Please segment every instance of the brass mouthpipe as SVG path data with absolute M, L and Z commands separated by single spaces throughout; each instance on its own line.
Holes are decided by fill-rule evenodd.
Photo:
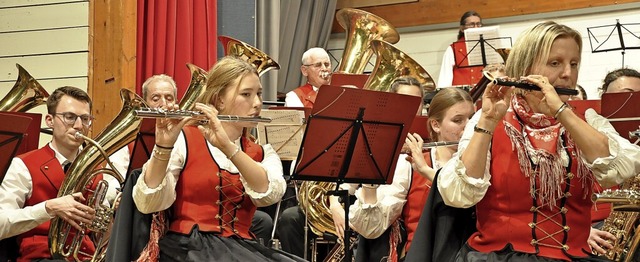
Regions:
M 143 118 L 161 118 L 182 119 L 188 117 L 192 117 L 196 120 L 200 120 L 200 124 L 208 122 L 207 116 L 202 113 L 197 111 L 183 110 L 167 110 L 159 108 L 156 109 L 152 108 L 142 108 L 134 111 L 137 116 Z M 264 123 L 269 123 L 273 120 L 270 118 L 262 117 L 258 116 L 252 117 L 245 116 L 227 115 L 218 115 L 217 117 L 220 121 L 229 122 L 241 122 Z

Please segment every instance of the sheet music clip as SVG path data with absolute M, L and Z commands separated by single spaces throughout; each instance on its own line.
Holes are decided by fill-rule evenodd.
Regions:
M 348 224 L 349 197 L 348 190 L 338 190 L 341 183 L 391 184 L 400 151 L 415 115 L 415 110 L 421 103 L 420 97 L 368 90 L 331 86 L 321 86 L 308 121 L 292 179 L 336 182 L 336 190 L 332 193 L 341 196 L 345 201 L 345 223 Z M 345 259 L 349 262 L 351 258 L 349 238 L 345 237 Z M 350 236 L 351 232 L 350 227 L 345 227 L 345 236 Z
M 589 40 L 592 52 L 595 53 L 621 50 L 622 58 L 622 67 L 625 67 L 624 57 L 626 49 L 640 49 L 640 27 L 640 23 L 635 23 L 621 24 L 617 18 L 616 20 L 616 24 L 591 27 L 587 28 Z M 636 45 L 631 44 L 636 42 Z M 611 37 L 616 36 L 618 37 Z

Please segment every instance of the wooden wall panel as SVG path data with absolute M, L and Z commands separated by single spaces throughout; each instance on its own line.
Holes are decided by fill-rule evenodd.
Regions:
M 40 5 L 26 6 L 18 8 L 2 8 L 2 23 L 0 23 L 0 32 L 13 32 L 15 31 L 52 29 L 70 27 L 87 26 L 88 17 L 87 9 L 89 5 L 88 1 L 76 2 L 65 1 L 69 3 L 63 3 L 48 5 Z
M 26 56 L 20 57 L 0 58 L 0 81 L 11 81 L 15 82 L 17 75 L 17 69 L 15 65 L 17 63 L 23 66 L 36 80 L 44 78 L 61 78 L 70 77 L 87 76 L 87 51 L 71 54 Z M 81 87 L 80 88 L 85 89 L 85 87 Z
M 33 31 L 13 32 L 0 34 L 0 58 L 27 54 L 34 55 L 80 51 L 88 51 L 88 27 L 79 27 L 54 30 L 43 30 Z
M 587 0 L 565 0 L 561 1 L 555 0 L 521 1 L 487 0 L 421 0 L 417 2 L 371 7 L 364 7 L 358 8 L 378 15 L 397 27 L 406 27 L 430 25 L 455 22 L 458 23 L 461 15 L 468 10 L 474 10 L 481 14 L 483 19 L 508 17 L 558 11 L 564 11 L 585 8 L 598 7 L 640 2 L 636 0 L 603 0 L 599 1 Z M 344 30 L 335 22 L 332 29 L 333 32 L 341 32 Z

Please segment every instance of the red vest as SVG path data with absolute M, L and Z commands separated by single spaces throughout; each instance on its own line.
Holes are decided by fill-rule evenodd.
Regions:
M 298 97 L 304 106 L 305 107 L 309 108 L 313 108 L 317 93 L 313 88 L 311 84 L 308 83 L 295 89 L 293 91 Z
M 249 230 L 256 207 L 246 194 L 239 175 L 220 168 L 211 155 L 205 139 L 196 127 L 188 126 L 183 129 L 188 152 L 186 162 L 176 186 L 176 199 L 172 207 L 173 215 L 170 223 L 169 230 L 185 234 L 189 234 L 196 223 L 201 232 L 213 232 L 223 237 L 238 236 L 245 239 L 251 238 Z M 262 147 L 242 137 L 242 151 L 259 163 L 263 160 L 264 153 Z
M 32 194 L 30 198 L 26 199 L 24 206 L 31 206 L 57 197 L 58 191 L 64 179 L 64 173 L 62 167 L 55 157 L 55 153 L 48 145 L 37 150 L 31 151 L 22 155 L 18 156 L 26 165 L 30 173 L 32 180 Z M 33 229 L 17 236 L 20 256 L 18 261 L 29 261 L 40 258 L 51 258 L 48 245 L 48 237 L 50 221 L 46 221 Z M 85 252 L 92 254 L 95 252 L 95 247 L 89 238 L 85 236 L 83 242 L 81 249 Z
M 483 198 L 476 206 L 478 231 L 471 236 L 468 242 L 471 247 L 481 252 L 488 252 L 502 250 L 509 242 L 515 251 L 527 253 L 534 253 L 543 257 L 567 260 L 571 260 L 571 256 L 578 257 L 587 257 L 591 250 L 587 243 L 590 230 L 590 212 L 592 204 L 590 199 L 591 191 L 591 184 L 584 185 L 582 179 L 575 176 L 578 161 L 571 147 L 567 149 L 571 165 L 570 170 L 561 186 L 562 190 L 567 196 L 557 200 L 556 207 L 551 211 L 547 204 L 531 198 L 529 191 L 529 178 L 524 176 L 520 170 L 517 154 L 512 148 L 512 144 L 505 131 L 504 125 L 501 121 L 495 130 L 491 150 L 491 185 Z M 558 233 L 552 236 L 547 234 Z
M 404 221 L 407 233 L 407 239 L 405 247 L 405 253 L 408 252 L 410 246 L 423 210 L 432 184 L 429 180 L 425 178 L 416 171 L 412 171 L 412 175 L 411 182 L 407 196 L 407 201 L 405 204 L 401 215 Z M 430 153 L 424 153 L 424 157 L 428 166 L 432 167 L 432 165 Z
M 453 68 L 453 78 L 452 85 L 469 85 L 473 86 L 481 80 L 482 76 L 482 72 L 483 66 L 465 67 L 470 64 L 468 62 L 467 51 L 464 38 L 463 38 L 458 41 L 453 43 L 450 45 L 454 53 L 455 60 L 455 64 Z

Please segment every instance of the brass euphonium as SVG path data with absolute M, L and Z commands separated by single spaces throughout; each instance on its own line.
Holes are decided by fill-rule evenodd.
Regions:
M 206 77 L 207 72 L 201 68 L 193 64 L 187 63 L 187 66 L 191 73 L 191 78 L 189 86 L 179 104 L 179 108 L 182 110 L 192 110 L 195 102 L 198 97 L 204 92 L 206 85 L 207 75 Z
M 134 110 L 146 107 L 144 100 L 128 89 L 122 89 L 120 93 L 123 103 L 122 109 L 112 122 L 93 140 L 85 139 L 93 144 L 85 147 L 79 154 L 69 168 L 58 192 L 58 197 L 72 194 L 81 191 L 87 200 L 85 204 L 95 209 L 96 213 L 95 218 L 91 225 L 81 224 L 83 231 L 77 231 L 66 221 L 58 217 L 52 218 L 49 233 L 49 243 L 50 251 L 54 258 L 79 261 L 83 258 L 90 257 L 90 261 L 103 261 L 106 253 L 115 207 L 103 204 L 108 186 L 105 180 L 98 181 L 95 190 L 88 189 L 93 183 L 97 175 L 110 175 L 117 179 L 119 183 L 123 184 L 123 178 L 113 166 L 109 160 L 108 156 L 129 143 L 134 141 L 140 127 L 141 119 L 134 114 Z M 81 250 L 82 239 L 88 235 L 93 240 L 96 250 L 93 254 L 88 254 Z M 97 168 L 105 160 L 112 168 Z M 76 136 L 85 137 L 81 133 Z
M 347 8 L 339 10 L 336 14 L 336 18 L 338 22 L 346 31 L 346 40 L 343 55 L 337 71 L 340 72 L 355 74 L 362 74 L 367 64 L 373 53 L 371 46 L 372 40 L 383 40 L 393 44 L 399 42 L 399 35 L 394 26 L 382 18 L 368 12 L 357 9 Z
M 435 83 L 429 73 L 412 58 L 389 43 L 381 40 L 373 40 L 371 44 L 377 58 L 374 68 L 363 88 L 365 89 L 379 91 L 388 91 L 392 82 L 397 78 L 403 76 L 410 76 L 416 78 L 421 85 L 424 91 L 431 91 L 435 90 Z
M 18 71 L 18 77 L 16 82 L 13 87 L 5 97 L 0 100 L 0 111 L 21 112 L 25 112 L 41 104 L 45 103 L 47 98 L 49 95 L 47 91 L 20 65 L 16 64 Z
M 280 67 L 277 62 L 262 51 L 246 43 L 236 39 L 226 36 L 220 36 L 218 37 L 222 44 L 224 48 L 224 54 L 227 56 L 234 56 L 238 57 L 247 62 L 253 65 L 257 68 L 258 74 L 260 76 L 272 69 L 279 69 Z

